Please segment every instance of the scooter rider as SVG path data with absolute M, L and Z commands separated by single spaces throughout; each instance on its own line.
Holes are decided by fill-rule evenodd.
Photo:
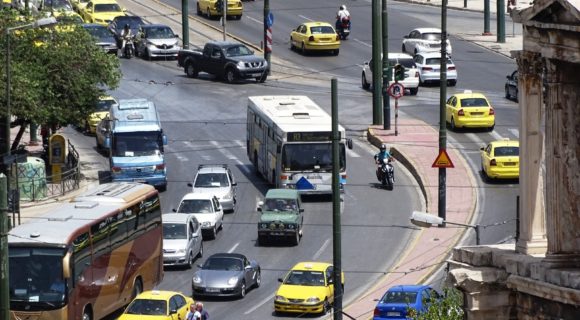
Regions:
M 125 50 L 126 43 L 128 39 L 132 36 L 132 32 L 129 24 L 126 24 L 121 32 L 122 45 L 121 50 L 121 51 L 124 56 L 125 53 L 124 48 Z
M 374 158 L 377 165 L 378 164 L 379 166 L 376 173 L 378 179 L 381 180 L 380 177 L 380 165 L 382 165 L 384 159 L 388 159 L 389 161 L 393 161 L 393 157 L 387 149 L 387 145 L 383 143 L 384 144 L 381 144 L 379 153 L 375 154 Z M 393 174 L 393 182 L 394 180 L 394 172 Z
M 351 25 L 350 18 L 350 14 L 348 10 L 347 9 L 346 5 L 341 5 L 338 12 L 337 11 L 336 24 L 336 29 L 339 30 L 342 28 L 342 22 L 344 19 L 348 20 L 348 26 L 350 30 Z

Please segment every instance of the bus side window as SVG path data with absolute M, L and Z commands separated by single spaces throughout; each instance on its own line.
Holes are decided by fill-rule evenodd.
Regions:
M 111 246 L 113 250 L 121 246 L 125 241 L 127 237 L 127 233 L 129 226 L 128 227 L 129 222 L 126 217 L 124 213 L 121 212 L 115 216 L 115 220 L 111 226 L 110 236 Z
M 85 232 L 77 237 L 73 241 L 73 254 L 72 258 L 73 270 L 73 274 L 72 278 L 73 286 L 76 286 L 77 281 L 83 281 L 83 274 L 85 270 L 91 263 L 91 248 L 90 244 L 89 233 Z
M 110 231 L 110 221 L 106 219 L 97 222 L 91 226 L 91 231 L 93 252 L 94 260 L 99 259 L 103 255 L 110 253 L 109 233 Z

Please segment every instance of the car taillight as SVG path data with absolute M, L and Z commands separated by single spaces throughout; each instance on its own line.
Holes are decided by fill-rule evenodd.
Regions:
M 496 159 L 491 159 L 490 162 L 490 166 L 496 166 L 497 164 Z
M 341 178 L 346 180 L 347 179 L 347 175 L 345 174 L 343 174 L 342 173 Z
M 111 169 L 112 172 L 120 172 L 121 170 L 121 168 L 116 166 L 113 166 Z
M 377 306 L 374 310 L 373 314 L 374 316 L 378 316 L 380 315 L 380 311 L 378 307 Z
M 447 70 L 456 70 L 456 69 L 453 65 L 452 67 L 448 67 Z
M 418 71 L 416 71 L 415 77 L 419 77 L 420 76 Z
M 465 114 L 463 109 L 459 109 L 458 112 L 458 116 L 464 116 Z
M 423 67 L 422 70 L 425 71 L 433 71 L 433 68 L 429 67 Z
M 289 180 L 289 176 L 285 175 L 281 175 L 280 178 L 282 180 Z
M 165 169 L 165 164 L 159 164 L 155 166 L 156 171 L 157 170 L 161 170 Z
M 314 37 L 315 36 L 310 36 L 309 38 L 309 42 L 310 40 L 311 42 L 315 40 Z
M 495 115 L 495 112 L 493 108 L 490 108 L 489 115 Z

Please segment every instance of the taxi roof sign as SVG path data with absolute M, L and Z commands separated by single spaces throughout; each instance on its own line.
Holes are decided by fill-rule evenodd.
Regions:
M 437 157 L 433 163 L 432 166 L 434 168 L 454 168 L 454 165 L 450 158 L 445 149 L 441 149 Z

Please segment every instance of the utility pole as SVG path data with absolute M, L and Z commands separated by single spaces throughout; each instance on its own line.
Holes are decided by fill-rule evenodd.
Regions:
M 222 21 L 223 37 L 223 41 L 226 41 L 226 29 L 227 11 L 227 0 L 222 0 Z
M 372 58 L 373 62 L 372 69 L 373 78 L 372 82 L 373 92 L 373 125 L 380 125 L 382 121 L 381 90 L 382 72 L 383 66 L 381 62 L 381 51 L 382 47 L 381 38 L 381 5 L 380 0 L 372 0 Z
M 6 175 L 0 173 L 0 320 L 10 320 L 9 284 L 8 243 L 8 235 L 9 227 L 7 199 L 7 179 Z
M 505 43 L 505 11 L 506 9 L 504 0 L 497 0 L 497 42 L 500 43 Z
M 271 38 L 271 34 L 269 34 L 269 30 L 270 28 L 268 25 L 267 20 L 270 14 L 269 1 L 270 0 L 264 0 L 264 13 L 263 11 L 264 16 L 263 18 L 264 24 L 263 22 L 264 28 L 264 59 L 267 61 L 268 65 L 268 74 L 270 74 L 271 66 L 271 47 L 270 47 L 272 39 Z
M 333 210 L 333 277 L 334 295 L 333 320 L 342 320 L 342 303 L 343 295 L 342 289 L 341 242 L 341 226 L 340 203 L 340 193 L 339 178 L 340 174 L 339 157 L 339 142 L 340 138 L 338 128 L 338 109 L 337 78 L 331 78 L 331 110 L 332 132 L 332 188 Z
M 182 28 L 183 48 L 185 49 L 189 49 L 189 25 L 188 12 L 189 12 L 188 5 L 188 1 L 190 0 L 182 0 Z
M 388 49 L 388 21 L 387 4 L 387 0 L 382 0 L 382 57 L 383 55 L 382 64 L 382 77 L 383 81 L 382 85 L 383 103 L 383 130 L 391 130 L 390 103 L 390 98 L 387 92 L 387 88 L 389 87 L 389 82 L 392 78 L 392 70 L 390 66 L 389 60 Z
M 447 44 L 447 0 L 442 0 L 441 27 L 442 32 L 441 35 L 441 51 L 440 74 L 440 111 L 439 146 L 439 152 L 446 150 L 446 102 L 447 80 L 447 52 L 446 48 Z M 438 217 L 442 218 L 444 222 L 446 218 L 446 168 L 438 168 L 439 172 L 438 191 Z M 446 226 L 443 222 L 442 227 Z
M 491 35 L 490 28 L 490 0 L 484 0 L 484 28 L 483 35 Z

